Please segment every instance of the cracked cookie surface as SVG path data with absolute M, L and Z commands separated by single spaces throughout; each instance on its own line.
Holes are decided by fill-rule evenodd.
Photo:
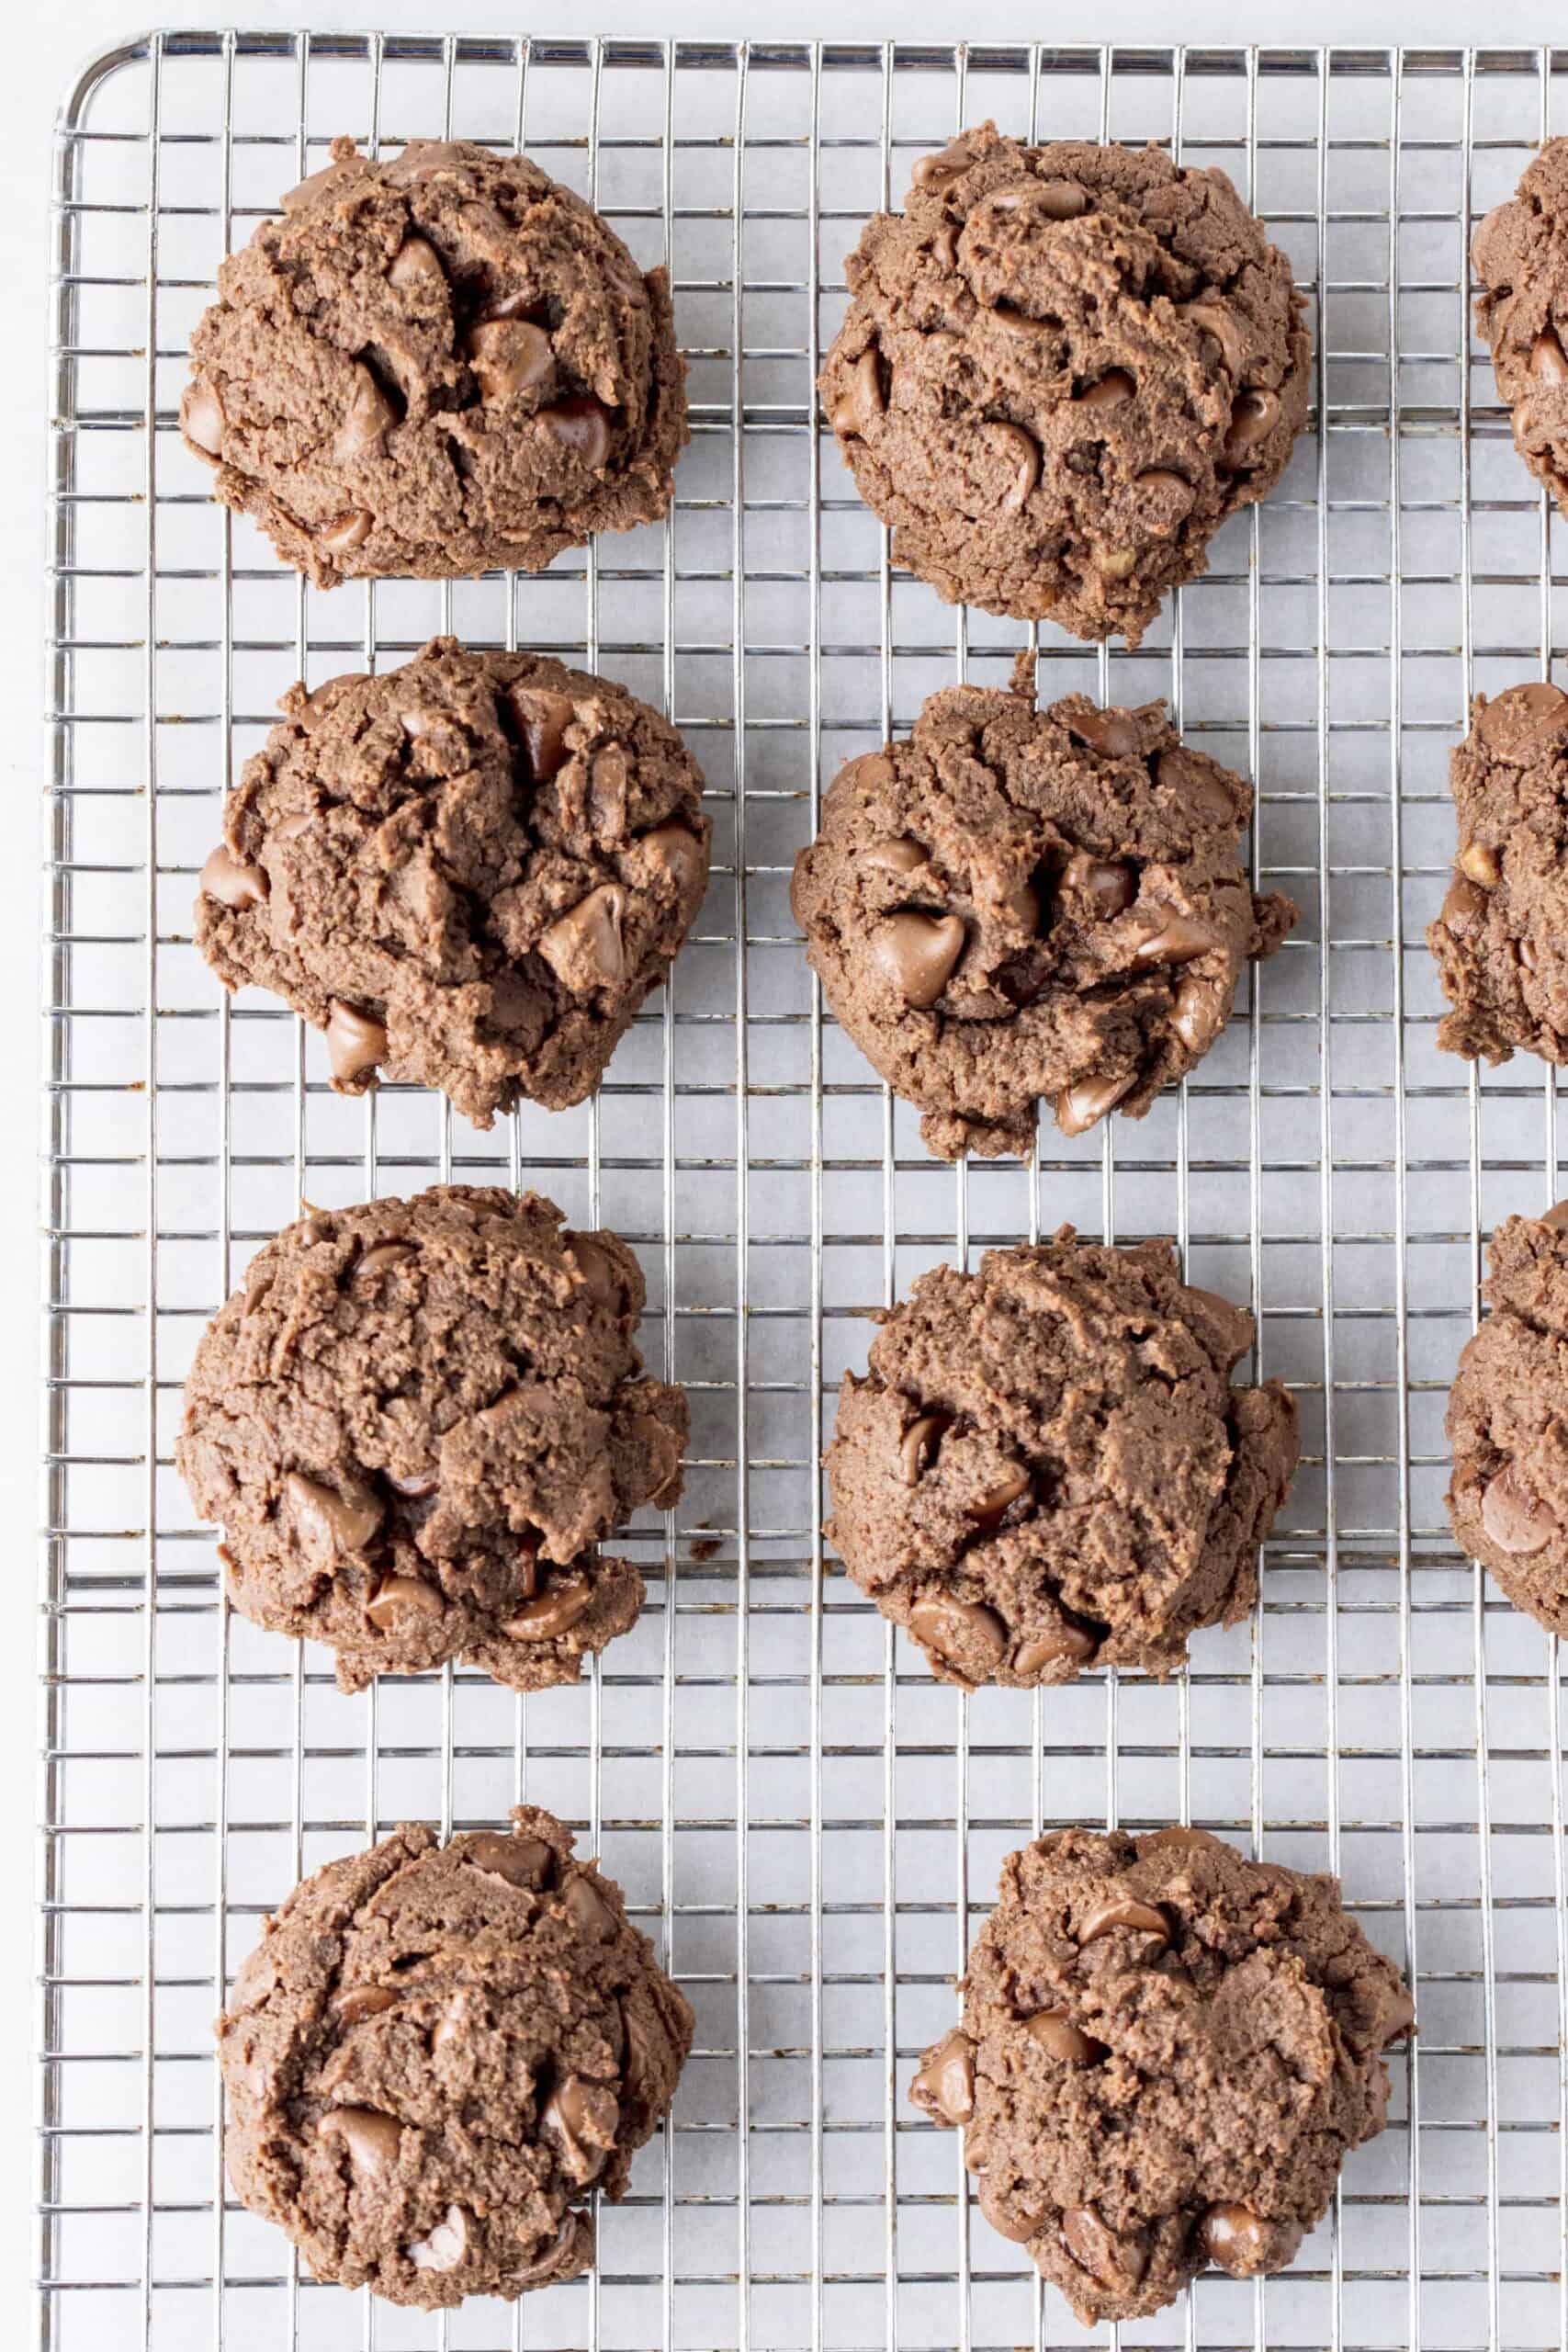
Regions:
M 890 1087 L 923 1110 L 922 1138 L 938 1156 L 1029 1154 L 1043 1099 L 1066 1134 L 1080 1134 L 1114 1108 L 1136 1117 L 1201 1058 L 1229 1015 L 1242 963 L 1272 952 L 1297 917 L 1288 898 L 1253 896 L 1237 856 L 1253 800 L 1247 782 L 1180 741 L 1160 702 L 1135 710 L 1104 709 L 1079 694 L 1036 712 L 1024 661 L 1014 691 L 959 686 L 929 698 L 909 737 L 848 763 L 825 797 L 818 839 L 795 858 L 791 903 L 834 1014 Z
M 437 1087 L 481 1127 L 525 1098 L 559 1110 L 590 1094 L 646 995 L 663 982 L 705 891 L 711 827 L 701 809 L 703 777 L 673 728 L 622 687 L 536 653 L 468 652 L 452 639 L 435 639 L 400 670 L 372 676 L 346 674 L 284 697 L 285 718 L 247 765 L 224 810 L 222 842 L 204 866 L 195 910 L 195 942 L 225 987 L 262 986 L 325 1032 L 333 1087 L 360 1094 L 384 1076 Z
M 1515 447 L 1531 472 L 1545 484 L 1561 509 L 1568 514 L 1568 139 L 1548 140 L 1525 169 L 1514 197 L 1494 208 L 1473 228 L 1471 256 L 1483 289 L 1474 306 L 1477 333 L 1489 346 L 1499 396 L 1509 408 Z
M 1231 512 L 1265 495 L 1280 477 L 1307 410 L 1311 352 L 1290 266 L 1220 170 L 1178 168 L 1160 151 L 1068 141 L 1023 146 L 985 123 L 917 165 L 903 212 L 874 216 L 845 266 L 852 304 L 820 376 L 821 401 L 863 499 L 893 531 L 893 555 L 946 598 L 1021 618 L 1053 620 L 1084 639 L 1121 633 L 1134 646 L 1168 591 L 1206 569 L 1208 539 Z
M 1167 2305 L 1210 2263 L 1240 2278 L 1284 2268 L 1328 2205 L 1344 2155 L 1382 2130 L 1390 2091 L 1382 2051 L 1413 2029 L 1414 2008 L 1401 1976 L 1343 1909 L 1336 1880 L 1248 1861 L 1221 1838 L 1176 1826 L 1135 1837 L 1071 1829 L 1041 1838 L 1003 1862 L 997 1906 L 969 1953 L 961 2027 L 925 2052 L 910 2097 L 939 2122 L 962 2127 L 982 2213 L 1003 2237 L 1021 2245 L 1084 2324 L 1146 2316 Z
M 645 1501 L 662 1508 L 678 1498 L 689 1417 L 684 1391 L 646 1376 L 632 1337 L 647 1295 L 637 1259 L 613 1232 L 574 1233 L 549 1202 L 497 1189 L 444 1185 L 411 1198 L 310 1214 L 263 1249 L 198 1343 L 175 1457 L 200 1517 L 223 1528 L 222 1558 L 234 1607 L 265 1628 L 322 1641 L 335 1652 L 339 1686 L 353 1691 L 379 1673 L 420 1673 L 458 1657 L 517 1690 L 576 1679 L 582 1660 L 636 1621 L 645 1588 L 636 1563 L 598 1549 L 612 1530 Z
M 1257 1551 L 1288 1490 L 1297 1457 L 1297 1409 L 1280 1384 L 1234 1389 L 1229 1373 L 1254 1339 L 1252 1318 L 1220 1296 L 1183 1284 L 1168 1242 L 1117 1250 L 1079 1242 L 1066 1225 L 1049 1243 L 988 1251 L 972 1274 L 943 1265 L 918 1278 L 907 1301 L 883 1315 L 864 1379 L 846 1374 L 827 1463 L 834 1510 L 829 1532 L 854 1581 L 919 1643 L 937 1676 L 965 1687 L 1065 1682 L 1096 1663 L 1139 1667 L 1162 1676 L 1181 1664 L 1192 1630 L 1241 1618 L 1257 1593 Z
M 1484 1564 L 1511 1603 L 1556 1634 L 1568 1635 L 1568 1203 L 1541 1218 L 1510 1216 L 1495 1232 L 1489 1250 L 1484 1294 L 1490 1312 L 1460 1357 L 1446 1414 L 1453 1469 L 1447 1504 L 1455 1537 L 1466 1554 Z
M 186 446 L 212 467 L 218 498 L 257 521 L 283 559 L 324 588 L 348 577 L 451 578 L 495 567 L 539 571 L 565 548 L 662 516 L 672 494 L 672 465 L 688 435 L 685 396 L 665 270 L 644 273 L 599 214 L 522 155 L 497 156 L 474 143 L 413 141 L 391 162 L 370 162 L 340 138 L 329 165 L 302 183 L 219 270 L 219 299 L 197 325 L 180 419 Z
M 230 2178 L 243 2205 L 285 2229 L 319 2280 L 362 2286 L 392 2301 L 433 2310 L 480 2293 L 506 2298 L 580 2275 L 595 2256 L 589 2189 L 623 2196 L 632 2158 L 667 2112 L 693 2036 L 693 2012 L 628 1917 L 616 1883 L 572 1858 L 572 1835 L 542 1807 L 514 1808 L 511 1833 L 464 1832 L 444 1847 L 424 1825 L 405 1825 L 372 1849 L 332 1862 L 293 1890 L 241 1969 L 217 2032 L 228 2105 L 226 2152 Z
M 1531 1050 L 1553 1064 L 1568 1060 L 1568 694 L 1538 680 L 1473 702 L 1472 730 L 1450 756 L 1450 781 L 1459 834 L 1454 877 L 1427 937 L 1452 1010 L 1438 1025 L 1438 1043 L 1442 1049 L 1495 1064 L 1510 1059 L 1515 1050 Z

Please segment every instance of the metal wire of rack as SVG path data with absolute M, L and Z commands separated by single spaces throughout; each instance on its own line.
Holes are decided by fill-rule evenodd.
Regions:
M 1454 1551 L 1440 1507 L 1452 1360 L 1477 1313 L 1490 1227 L 1568 1190 L 1551 1074 L 1520 1061 L 1494 1075 L 1436 1056 L 1436 981 L 1421 941 L 1452 850 L 1445 755 L 1476 686 L 1497 687 L 1549 665 L 1562 531 L 1513 453 L 1466 311 L 1469 228 L 1551 128 L 1566 60 L 1546 51 L 872 48 L 195 32 L 152 34 L 99 59 L 62 109 L 56 180 L 39 1927 L 40 2339 L 50 2346 L 964 2346 L 1077 2342 L 1017 2251 L 972 2218 L 953 2139 L 907 2108 L 914 2052 L 952 2018 L 952 1988 L 1002 1855 L 1044 1824 L 1193 1818 L 1255 1851 L 1338 1872 L 1368 1931 L 1406 1969 L 1421 2035 L 1397 2065 L 1390 2122 L 1288 2276 L 1247 2286 L 1214 2276 L 1126 2342 L 1568 2348 L 1568 1913 L 1561 1658 Z M 792 853 L 812 830 L 821 781 L 956 673 L 1000 678 L 1021 635 L 899 577 L 824 435 L 811 383 L 842 303 L 842 256 L 919 152 L 993 114 L 1005 129 L 1164 142 L 1230 171 L 1290 252 L 1313 308 L 1316 403 L 1290 472 L 1134 656 L 1040 633 L 1042 692 L 1166 693 L 1186 730 L 1257 777 L 1256 878 L 1298 898 L 1304 920 L 1228 1032 L 1148 1121 L 1066 1143 L 1053 1132 L 1030 1166 L 938 1165 L 824 1013 L 785 902 Z M 535 1185 L 633 1239 L 650 1278 L 644 1351 L 694 1403 L 680 1511 L 626 1539 L 650 1572 L 644 1618 L 578 1689 L 521 1701 L 467 1672 L 340 1696 L 321 1652 L 291 1650 L 232 1617 L 170 1462 L 180 1381 L 205 1317 L 306 1197 L 320 1204 L 450 1175 Z M 195 876 L 224 789 L 293 677 L 405 659 L 437 627 L 475 643 L 532 643 L 617 674 L 671 711 L 706 768 L 716 870 L 663 1004 L 637 1024 L 599 1098 L 480 1136 L 431 1095 L 340 1102 L 318 1044 L 266 1001 L 220 1002 L 188 937 Z M 226 2199 L 209 2023 L 262 1916 L 304 1871 L 410 1816 L 491 1824 L 525 1790 L 581 1826 L 696 2005 L 698 2048 L 632 2195 L 600 2216 L 600 2270 L 513 2309 L 473 2303 L 444 2323 L 372 2306 L 302 2277 L 282 2239 Z M 536 580 L 352 588 L 323 598 L 219 510 L 174 426 L 188 332 L 220 258 L 340 130 L 393 149 L 412 133 L 525 146 L 595 200 L 645 263 L 671 259 L 694 441 L 670 525 L 591 548 Z M 816 1463 L 869 1314 L 925 1266 L 1071 1219 L 1109 1238 L 1174 1231 L 1194 1278 L 1251 1302 L 1258 1362 L 1301 1398 L 1306 1454 L 1248 1625 L 1194 1643 L 1191 1671 L 964 1702 L 829 1570 Z

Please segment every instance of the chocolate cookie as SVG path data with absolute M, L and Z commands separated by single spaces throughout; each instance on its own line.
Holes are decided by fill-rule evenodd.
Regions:
M 563 548 L 661 517 L 671 500 L 673 461 L 688 436 L 683 379 L 664 269 L 644 274 L 600 215 L 521 155 L 495 156 L 474 143 L 412 140 L 393 162 L 371 162 L 337 139 L 332 164 L 303 181 L 219 272 L 219 299 L 197 326 L 180 420 L 186 446 L 212 465 L 217 496 L 256 520 L 284 560 L 326 588 L 347 577 L 452 578 L 497 567 L 538 571 Z
M 1182 1283 L 1172 1247 L 1158 1240 L 1122 1250 L 1080 1243 L 1065 1225 L 1050 1243 L 987 1252 L 975 1274 L 943 1265 L 918 1278 L 907 1301 L 881 1317 L 865 1379 L 846 1374 L 827 1464 L 835 1511 L 829 1531 L 854 1580 L 919 1643 L 938 1677 L 968 1689 L 991 1680 L 1012 1687 L 1066 1681 L 1094 1663 L 1136 1666 L 1162 1676 L 1181 1664 L 1191 1631 L 1242 1617 L 1257 1593 L 1257 1551 L 1289 1488 L 1298 1452 L 1296 1406 L 1280 1384 L 1235 1390 L 1228 1375 L 1255 1336 L 1251 1317 L 1221 1297 Z
M 1568 1208 L 1565 1202 L 1541 1219 L 1511 1216 L 1496 1230 L 1489 1249 L 1484 1293 L 1491 1314 L 1462 1351 L 1450 1395 L 1446 1424 L 1454 1464 L 1447 1504 L 1456 1539 L 1466 1553 L 1483 1563 L 1512 1603 L 1556 1634 L 1568 1634 Z
M 1568 139 L 1549 140 L 1525 170 L 1514 198 L 1491 209 L 1475 227 L 1472 242 L 1472 262 L 1483 288 L 1475 305 L 1476 331 L 1490 346 L 1499 396 L 1510 407 L 1515 448 L 1568 514 Z
M 927 2052 L 909 2095 L 940 2122 L 961 2126 L 982 2212 L 1002 2236 L 1021 2244 L 1086 2324 L 1155 2313 L 1211 2262 L 1238 2278 L 1284 2268 L 1328 2205 L 1344 2154 L 1383 2129 L 1390 2087 L 1382 2051 L 1413 2030 L 1414 2007 L 1399 1974 L 1342 1908 L 1336 1880 L 1250 1861 L 1206 1832 L 1175 1827 L 1136 1837 L 1071 1829 L 1040 1838 L 1003 1862 L 998 1905 L 969 1953 L 961 2029 Z
M 643 999 L 664 980 L 706 888 L 710 825 L 701 812 L 702 775 L 672 727 L 620 686 L 538 654 L 469 651 L 438 638 L 404 667 L 380 676 L 346 674 L 284 697 L 285 718 L 247 764 L 224 810 L 223 841 L 204 865 L 195 913 L 196 943 L 226 988 L 265 987 L 324 1032 L 336 1091 L 361 1094 L 382 1076 L 436 1086 L 481 1127 L 525 1098 L 558 1110 L 591 1093 Z
M 1568 696 L 1542 681 L 1508 689 L 1493 700 L 1475 696 L 1472 731 L 1452 753 L 1450 775 L 1460 830 L 1455 877 L 1427 937 L 1453 1011 L 1438 1024 L 1438 1046 L 1471 1058 L 1507 1061 L 1516 1048 L 1530 1049 L 1554 1064 L 1568 1060 Z
M 1219 169 L 1179 169 L 1161 152 L 1069 141 L 1028 148 L 985 124 L 918 164 L 903 213 L 874 216 L 845 266 L 852 301 L 819 379 L 823 403 L 863 497 L 893 530 L 893 555 L 946 598 L 1025 619 L 1050 619 L 1089 639 L 1121 632 L 1134 646 L 1168 591 L 1205 570 L 1207 541 L 1229 513 L 1265 495 L 1280 477 L 1308 407 L 1310 347 L 1289 265 Z
M 377 1674 L 419 1672 L 461 1657 L 517 1690 L 576 1679 L 581 1661 L 635 1622 L 645 1589 L 633 1561 L 602 1555 L 597 1546 L 637 1507 L 677 1498 L 689 1417 L 683 1391 L 645 1376 L 632 1337 L 646 1295 L 638 1263 L 615 1234 L 565 1229 L 558 1209 L 535 1195 L 453 1184 L 343 1210 L 312 1212 L 256 1253 L 243 1283 L 206 1329 L 190 1371 L 175 1460 L 200 1517 L 223 1528 L 222 1558 L 234 1607 L 258 1625 L 325 1642 L 335 1653 L 340 1688 L 354 1691 Z
M 1029 1154 L 1043 1097 L 1067 1136 L 1082 1134 L 1113 1107 L 1136 1117 L 1201 1057 L 1229 1014 L 1242 961 L 1272 952 L 1297 917 L 1288 898 L 1254 898 L 1238 861 L 1237 840 L 1251 813 L 1251 790 L 1242 779 L 1181 742 L 1159 701 L 1136 710 L 1103 709 L 1080 694 L 1036 712 L 1026 661 L 1011 690 L 951 687 L 926 701 L 910 738 L 850 762 L 826 795 L 818 840 L 796 857 L 791 903 L 834 1014 L 890 1087 L 925 1111 L 921 1136 L 938 1156 Z
M 626 1914 L 620 1887 L 572 1856 L 572 1835 L 542 1807 L 516 1807 L 512 1833 L 463 1832 L 443 1849 L 428 1826 L 407 1824 L 368 1851 L 335 1860 L 304 1881 L 265 1923 L 261 1942 L 241 1969 L 217 2032 L 228 2105 L 227 2166 L 243 2205 L 283 2228 L 319 2280 L 364 2286 L 394 2302 L 434 2310 L 479 2293 L 505 2298 L 577 2276 L 594 2260 L 594 2227 L 584 2202 L 592 2187 L 618 2200 L 626 2188 L 631 2159 L 667 2112 L 693 2036 L 693 2012 Z

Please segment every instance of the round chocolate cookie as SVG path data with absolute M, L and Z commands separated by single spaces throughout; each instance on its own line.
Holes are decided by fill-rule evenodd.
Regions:
M 1568 1202 L 1540 1219 L 1510 1216 L 1496 1231 L 1489 1249 L 1484 1293 L 1491 1313 L 1462 1350 L 1450 1399 L 1446 1425 L 1452 1455 L 1452 1477 L 1446 1501 L 1455 1536 L 1465 1553 L 1483 1563 L 1511 1602 L 1556 1634 L 1568 1635 Z
M 285 718 L 246 766 L 224 809 L 223 841 L 204 865 L 195 912 L 195 941 L 226 989 L 255 984 L 278 995 L 325 1035 L 333 1087 L 361 1094 L 383 1076 L 437 1087 L 481 1127 L 525 1098 L 558 1110 L 591 1094 L 644 998 L 664 981 L 706 888 L 710 825 L 701 811 L 703 777 L 673 728 L 622 687 L 536 653 L 470 652 L 438 638 L 402 668 L 382 675 L 346 674 L 284 697 Z
M 645 1591 L 637 1566 L 596 1547 L 637 1507 L 676 1499 L 689 1419 L 684 1391 L 645 1376 L 632 1337 L 646 1295 L 638 1263 L 615 1234 L 565 1229 L 558 1209 L 534 1194 L 455 1185 L 345 1209 L 311 1212 L 262 1250 L 197 1347 L 175 1457 L 200 1517 L 223 1528 L 222 1561 L 234 1607 L 255 1623 L 331 1646 L 341 1688 L 354 1691 L 378 1673 L 420 1672 L 460 1657 L 518 1690 L 576 1679 L 582 1658 L 632 1625 Z
M 1298 1453 L 1296 1406 L 1281 1385 L 1233 1389 L 1228 1375 L 1255 1336 L 1251 1317 L 1222 1298 L 1182 1283 L 1172 1247 L 1159 1240 L 1123 1250 L 1080 1243 L 1065 1225 L 1050 1243 L 988 1251 L 974 1274 L 941 1266 L 918 1278 L 907 1301 L 881 1317 L 865 1379 L 846 1374 L 827 1464 L 835 1512 L 829 1532 L 854 1581 L 919 1643 L 938 1677 L 964 1687 L 1064 1682 L 1096 1663 L 1139 1667 L 1162 1676 L 1182 1664 L 1190 1632 L 1243 1617 L 1257 1593 L 1257 1552 L 1290 1487 Z
M 572 1835 L 547 1810 L 516 1807 L 512 1833 L 463 1832 L 443 1849 L 428 1826 L 406 1824 L 372 1849 L 328 1863 L 289 1894 L 240 1972 L 217 2032 L 228 2107 L 226 2161 L 235 2193 L 249 2210 L 283 2227 L 318 2280 L 364 2286 L 395 2302 L 434 2310 L 478 2294 L 505 2298 L 577 2276 L 594 2260 L 594 2224 L 584 2205 L 591 2187 L 620 2199 L 633 2157 L 668 2111 L 693 2035 L 693 2012 L 628 1917 L 620 1887 L 572 1856 Z
M 1568 1060 L 1568 695 L 1548 683 L 1537 682 L 1508 689 L 1492 700 L 1476 695 L 1471 731 L 1451 755 L 1450 782 L 1460 831 L 1455 876 L 1427 937 L 1452 1010 L 1438 1025 L 1438 1046 L 1474 1060 L 1506 1061 L 1517 1048 L 1533 1051 L 1554 1064 Z
M 1051 619 L 1085 639 L 1121 633 L 1134 646 L 1168 591 L 1205 570 L 1207 541 L 1229 513 L 1267 494 L 1281 475 L 1308 406 L 1310 347 L 1289 264 L 1218 169 L 1179 169 L 1162 152 L 1074 141 L 1024 147 L 987 123 L 918 164 L 903 213 L 874 216 L 845 266 L 852 303 L 819 379 L 823 403 L 862 495 L 893 532 L 893 555 L 947 599 L 1027 619 Z
M 962 2128 L 982 2212 L 1002 2237 L 1021 2244 L 1086 2325 L 1158 2312 L 1210 2263 L 1240 2278 L 1284 2268 L 1329 2204 L 1344 2154 L 1382 2130 L 1390 2091 L 1382 2051 L 1413 2030 L 1414 2007 L 1399 1974 L 1342 1908 L 1337 1880 L 1248 1860 L 1205 1831 L 1174 1827 L 1135 1838 L 1072 1828 L 1042 1838 L 1003 1862 L 998 1904 L 969 1954 L 961 2028 L 925 2053 L 909 2096 L 939 2121 Z
M 1475 306 L 1476 331 L 1490 347 L 1499 396 L 1510 407 L 1514 445 L 1532 473 L 1546 485 L 1561 509 L 1568 514 L 1568 139 L 1548 140 L 1526 169 L 1514 198 L 1492 209 L 1474 227 L 1471 258 L 1483 288 Z
M 688 435 L 683 379 L 664 269 L 644 274 L 600 215 L 521 155 L 496 156 L 474 143 L 412 141 L 391 163 L 369 162 L 339 138 L 332 164 L 305 180 L 219 271 L 219 299 L 197 326 L 180 420 L 186 446 L 212 465 L 218 497 L 257 521 L 283 559 L 324 588 L 348 577 L 451 578 L 499 567 L 537 571 L 565 548 L 661 517 L 672 495 L 672 465 Z
M 1253 896 L 1238 859 L 1238 838 L 1252 811 L 1247 782 L 1181 742 L 1159 701 L 1135 710 L 1104 709 L 1079 694 L 1036 712 L 1026 660 L 1011 690 L 951 687 L 926 701 L 910 738 L 850 762 L 826 794 L 818 839 L 796 857 L 791 902 L 833 1013 L 889 1086 L 925 1111 L 920 1134 L 938 1156 L 1029 1154 L 1041 1098 L 1049 1102 L 1064 1134 L 1080 1135 L 1114 1107 L 1134 1117 L 1199 1061 L 1229 1015 L 1242 962 L 1272 952 L 1297 917 L 1288 898 Z

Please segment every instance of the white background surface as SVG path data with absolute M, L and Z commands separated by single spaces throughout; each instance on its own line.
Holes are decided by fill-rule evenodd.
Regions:
M 11 1594 L 0 1639 L 0 2342 L 30 2342 L 30 2083 L 32 1825 L 36 1782 L 35 1623 L 37 1486 L 37 1031 L 41 671 L 47 205 L 51 130 L 57 100 L 84 61 L 143 22 L 119 0 L 79 0 L 50 8 L 23 2 L 6 36 L 7 133 L 0 153 L 0 283 L 6 289 L 6 365 L 0 368 L 0 447 L 6 454 L 0 567 L 0 669 L 4 684 L 4 854 L 0 855 L 0 1101 L 11 1113 L 0 1125 L 0 1230 L 11 1237 L 0 1301 L 0 1522 L 11 1535 Z M 968 0 L 951 18 L 931 6 L 892 10 L 881 0 L 686 0 L 654 8 L 628 0 L 537 8 L 487 0 L 388 0 L 312 13 L 295 4 L 253 0 L 237 19 L 246 24 L 423 29 L 588 30 L 614 33 L 878 39 L 893 29 L 941 38 L 963 29 L 974 40 L 1048 36 L 1114 40 L 1416 41 L 1436 46 L 1488 36 L 1521 45 L 1562 29 L 1561 10 L 1541 0 L 1517 0 L 1506 13 L 1432 0 L 1418 10 L 1359 0 L 1307 0 L 1289 9 L 1236 6 L 1235 0 L 1187 0 L 1183 8 L 1100 0 L 1087 16 L 1013 0 Z M 165 23 L 220 24 L 221 12 L 172 6 Z

